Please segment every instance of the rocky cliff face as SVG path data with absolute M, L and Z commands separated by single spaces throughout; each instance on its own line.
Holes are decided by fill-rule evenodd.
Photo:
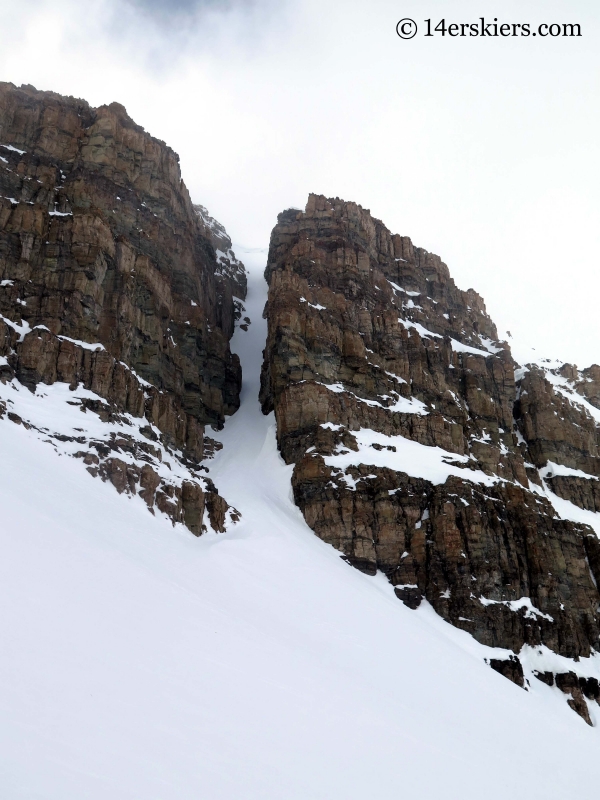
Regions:
M 204 425 L 222 426 L 226 415 L 238 409 L 241 380 L 240 364 L 228 347 L 245 293 L 245 270 L 231 250 L 231 243 L 221 225 L 193 206 L 181 177 L 176 153 L 135 124 L 117 102 L 94 110 L 84 101 L 3 83 L 0 87 L 0 378 L 33 391 L 42 384 L 64 383 L 84 393 L 76 402 L 125 428 L 96 447 L 91 439 L 78 449 L 91 471 L 111 480 L 120 491 L 139 492 L 151 508 L 158 507 L 200 534 L 206 505 L 214 528 L 223 529 L 229 506 L 200 472 L 205 454 Z M 158 475 L 165 459 L 177 460 L 185 471 L 177 478 Z M 16 399 L 6 398 L 2 408 L 21 418 L 11 407 Z M 226 244 L 226 252 L 217 253 L 219 243 Z
M 413 245 L 409 237 L 394 235 L 358 205 L 311 194 L 305 212 L 290 210 L 280 214 L 272 235 L 266 275 L 269 284 L 268 339 L 264 356 L 261 399 L 264 412 L 275 411 L 280 452 L 287 463 L 292 464 L 294 498 L 314 532 L 341 551 L 352 564 L 371 574 L 383 570 L 406 605 L 416 608 L 425 597 L 439 614 L 486 645 L 519 652 L 523 646 L 543 646 L 574 660 L 600 648 L 600 546 L 594 530 L 579 522 L 579 509 L 599 510 L 599 367 L 579 373 L 573 366 L 546 363 L 518 366 L 486 312 L 482 299 L 473 291 L 459 291 L 441 258 Z M 598 688 L 570 672 L 555 679 L 575 709 L 589 721 L 585 697 L 597 700 Z M 517 657 L 493 659 L 492 666 L 522 685 L 524 677 Z
M 442 617 L 494 651 L 490 666 L 524 687 L 523 648 L 549 648 L 562 666 L 535 673 L 539 679 L 564 691 L 572 707 L 589 722 L 589 703 L 600 699 L 600 685 L 577 661 L 600 650 L 600 546 L 592 513 L 600 510 L 600 366 L 583 369 L 546 360 L 517 364 L 474 290 L 459 291 L 441 259 L 394 234 L 357 204 L 311 195 L 305 211 L 289 210 L 280 215 L 272 236 L 266 275 L 269 284 L 268 331 L 262 375 L 261 403 L 265 412 L 275 411 L 279 449 L 293 469 L 293 495 L 311 529 L 363 572 L 385 572 L 402 602 L 415 609 L 425 598 Z M 220 532 L 238 517 L 210 480 L 207 463 L 218 444 L 205 436 L 206 424 L 219 428 L 238 405 L 242 371 L 228 344 L 237 322 L 245 330 L 250 320 L 242 318 L 247 276 L 224 228 L 201 206 L 192 206 L 174 152 L 134 123 L 119 104 L 93 109 L 83 101 L 0 83 L 0 420 L 21 426 L 65 455 L 80 459 L 89 472 L 199 534 L 209 525 Z

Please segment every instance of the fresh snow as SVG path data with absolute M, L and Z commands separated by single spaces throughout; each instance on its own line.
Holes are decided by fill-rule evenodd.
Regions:
M 168 451 L 159 443 L 160 431 L 145 418 L 138 418 L 126 413 L 120 413 L 118 421 L 104 422 L 92 411 L 82 411 L 82 400 L 105 402 L 100 396 L 80 385 L 72 391 L 67 383 L 57 382 L 51 385 L 38 384 L 34 393 L 15 380 L 6 384 L 0 384 L 0 401 L 4 401 L 9 412 L 15 413 L 31 427 L 29 438 L 36 438 L 53 446 L 57 454 L 73 456 L 76 452 L 91 448 L 88 442 L 108 442 L 112 434 L 118 438 L 124 435 L 143 445 L 148 444 L 148 439 L 140 432 L 140 428 L 150 427 L 156 437 L 151 446 L 160 452 L 160 460 L 146 455 L 145 459 L 167 483 L 175 483 L 174 479 L 204 482 L 202 475 L 194 474 L 180 461 L 182 454 L 177 450 Z M 130 453 L 121 450 L 113 454 L 128 464 L 138 463 Z
M 490 356 L 491 352 L 487 350 L 483 350 L 464 344 L 452 338 L 451 340 L 451 344 L 453 351 L 458 352 L 471 354 L 480 355 L 486 358 Z
M 410 310 L 412 309 L 423 310 L 421 306 L 414 303 L 415 302 L 411 299 L 410 299 L 404 303 L 403 307 L 406 309 Z
M 491 339 L 480 334 L 479 338 L 483 345 L 489 353 L 494 354 L 501 352 L 503 348 L 494 343 Z
M 542 478 L 546 478 L 558 476 L 575 477 L 591 480 L 598 480 L 598 476 L 591 475 L 581 470 L 567 467 L 563 465 L 557 464 L 551 461 L 548 461 L 545 467 L 541 469 L 539 473 Z
M 423 338 L 444 338 L 441 335 L 430 331 L 425 328 L 422 324 L 400 318 L 397 321 L 407 329 L 414 328 L 419 334 Z
M 421 293 L 416 291 L 410 291 L 403 288 L 394 282 L 388 279 L 388 282 L 392 287 L 395 292 L 400 292 L 405 294 L 410 297 L 416 297 L 421 295 Z M 397 260 L 404 261 L 404 259 L 394 259 Z
M 577 405 L 588 413 L 597 424 L 600 424 L 600 410 L 594 406 L 583 396 L 578 393 L 572 388 L 572 384 L 567 379 L 548 370 L 546 370 L 545 376 L 549 382 L 553 385 L 555 391 L 566 399 L 572 404 Z
M 490 349 L 483 350 L 460 342 L 454 338 L 450 337 L 451 344 L 453 351 L 458 352 L 483 356 L 485 358 L 489 357 L 494 352 Z M 441 334 L 435 333 L 427 329 L 420 323 L 400 318 L 397 321 L 407 329 L 415 329 L 422 338 L 436 338 L 441 339 L 445 338 Z M 501 348 L 495 348 L 497 353 Z
M 366 399 L 359 396 L 350 391 L 342 383 L 327 384 L 316 382 L 335 393 L 344 393 L 350 395 L 360 402 L 370 406 L 377 406 L 383 408 L 388 411 L 407 413 L 413 413 L 419 415 L 427 415 L 429 411 L 425 403 L 416 398 L 412 397 L 406 398 L 395 393 L 396 398 L 391 405 L 385 405 L 378 401 Z M 388 395 L 382 395 L 380 399 L 393 399 Z M 399 381 L 403 380 L 389 373 L 387 373 Z
M 77 340 L 63 335 L 58 335 L 58 338 L 62 340 L 68 341 L 79 346 L 80 347 L 91 351 L 95 351 L 100 350 L 104 351 L 105 347 L 100 343 L 89 343 L 81 340 Z M 36 329 L 38 329 L 46 326 L 36 326 Z
M 563 365 L 561 361 L 554 359 L 538 357 L 534 348 L 526 348 L 517 344 L 516 348 L 511 342 L 511 349 L 518 363 L 522 365 L 515 370 L 515 381 L 522 380 L 532 364 L 543 370 L 546 378 L 553 387 L 555 392 L 573 404 L 578 406 L 586 412 L 596 423 L 600 425 L 600 410 L 594 406 L 582 395 L 575 390 L 572 382 L 558 372 Z M 515 350 L 519 357 L 515 356 Z
M 511 338 L 510 343 L 511 352 L 515 361 L 520 365 L 534 364 L 545 369 L 557 369 L 561 367 L 564 362 L 554 358 L 549 358 L 542 355 L 543 350 L 538 349 L 523 342 Z
M 506 606 L 512 611 L 516 612 L 525 608 L 525 618 L 535 619 L 536 618 L 542 618 L 552 622 L 554 621 L 553 617 L 541 611 L 533 605 L 531 599 L 527 597 L 523 597 L 517 600 L 508 601 L 496 600 L 480 597 L 479 599 L 482 605 L 487 606 L 495 604 L 500 604 Z
M 449 476 L 453 475 L 475 483 L 491 486 L 499 481 L 498 477 L 486 475 L 482 470 L 472 470 L 468 468 L 469 458 L 442 449 L 438 447 L 427 446 L 401 436 L 390 436 L 365 428 L 351 432 L 358 444 L 358 451 L 349 450 L 330 456 L 325 456 L 324 461 L 328 466 L 344 471 L 350 467 L 361 464 L 403 472 L 413 477 L 425 479 L 436 485 L 444 483 Z M 373 443 L 382 446 L 381 450 L 374 448 Z M 455 465 L 463 463 L 465 468 Z M 386 448 L 393 447 L 395 451 Z
M 302 297 L 301 296 L 300 301 L 301 302 L 305 302 L 309 305 L 308 306 L 317 310 L 326 310 L 326 307 L 320 304 L 314 304 L 306 300 L 306 298 Z
M 19 154 L 25 154 L 26 151 L 19 149 L 12 145 L 2 144 L 0 144 L 0 147 L 2 147 L 7 150 L 16 152 Z
M 543 479 L 543 489 L 530 482 L 530 490 L 546 497 L 553 506 L 557 516 L 562 519 L 578 523 L 589 525 L 596 533 L 600 538 L 600 514 L 579 507 L 569 501 L 562 498 L 552 492 L 549 488 Z
M 309 530 L 291 499 L 291 466 L 284 465 L 276 449 L 274 417 L 261 415 L 257 397 L 266 323 L 260 318 L 266 294 L 262 273 L 266 252 L 243 254 L 251 269 L 247 310 L 254 323 L 247 333 L 236 331 L 233 343 L 245 368 L 241 408 L 215 436 L 225 445 L 208 468 L 221 492 L 244 516 L 227 534 L 195 537 L 161 517 L 151 517 L 141 499 L 120 497 L 111 486 L 89 476 L 79 461 L 61 455 L 20 425 L 0 420 L 1 561 L 0 601 L 3 647 L 0 653 L 0 783 L 5 800 L 306 800 L 395 800 L 399 797 L 538 800 L 591 799 L 597 796 L 598 729 L 590 728 L 568 708 L 563 694 L 531 678 L 531 669 L 570 669 L 572 663 L 538 647 L 521 653 L 531 688 L 527 693 L 488 668 L 483 659 L 509 654 L 479 645 L 473 638 L 443 622 L 425 602 L 415 613 L 398 601 L 384 576 L 369 577 L 353 569 Z M 599 675 L 596 658 L 580 660 L 575 671 Z
M 21 320 L 20 324 L 16 323 L 0 314 L 0 318 L 10 327 L 14 329 L 20 336 L 19 341 L 23 341 L 24 337 L 31 331 L 31 327 L 27 321 Z

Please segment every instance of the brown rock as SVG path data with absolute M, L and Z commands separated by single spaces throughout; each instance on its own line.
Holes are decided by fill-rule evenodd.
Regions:
M 222 426 L 225 416 L 238 408 L 241 379 L 239 360 L 228 348 L 245 290 L 245 269 L 230 251 L 231 243 L 221 225 L 198 215 L 182 182 L 176 153 L 133 122 L 117 102 L 94 110 L 82 100 L 0 83 L 0 141 L 13 147 L 0 149 L 0 316 L 0 354 L 10 362 L 0 368 L 0 381 L 16 379 L 32 390 L 40 383 L 66 382 L 73 388 L 82 384 L 108 402 L 92 409 L 105 419 L 125 413 L 146 419 L 160 431 L 162 445 L 183 452 L 183 458 L 196 465 L 203 457 L 204 425 Z M 162 503 L 176 521 L 184 520 L 195 533 L 201 532 L 204 501 L 195 489 L 180 489 L 172 496 L 145 470 L 141 492 L 149 507 Z M 143 476 L 115 456 L 89 466 L 121 491 L 133 492 Z M 218 258 L 214 247 L 227 245 L 227 253 Z
M 589 714 L 589 710 L 582 691 L 579 684 L 579 679 L 577 675 L 571 671 L 567 673 L 560 673 L 556 675 L 556 684 L 561 691 L 569 696 L 567 701 L 570 707 L 591 726 L 592 724 Z
M 541 672 L 537 671 L 533 671 L 533 675 L 539 680 L 549 686 L 554 686 L 554 674 L 550 671 Z
M 531 367 L 516 379 L 509 345 L 501 342 L 478 294 L 458 290 L 440 258 L 414 246 L 408 237 L 394 236 L 367 211 L 352 203 L 310 195 L 305 212 L 292 210 L 281 213 L 272 234 L 266 276 L 269 283 L 268 332 L 261 382 L 261 401 L 265 412 L 275 411 L 279 447 L 285 462 L 295 464 L 292 481 L 295 501 L 315 533 L 338 549 L 349 562 L 371 575 L 381 569 L 388 577 L 400 599 L 415 608 L 424 596 L 441 616 L 489 646 L 519 651 L 523 644 L 543 644 L 568 657 L 586 656 L 600 645 L 599 604 L 600 552 L 597 537 L 585 526 L 559 520 L 547 499 L 530 491 L 529 478 L 541 486 L 538 470 L 551 460 L 598 476 L 598 433 L 593 419 L 579 406 L 553 389 L 543 370 Z M 457 455 L 456 465 L 464 468 L 465 478 L 451 476 L 441 486 L 369 462 L 368 454 L 344 471 L 326 466 L 326 456 L 357 449 L 355 432 L 362 428 L 407 439 Z M 578 490 L 581 506 L 596 509 L 596 482 L 553 478 L 551 486 L 571 499 Z M 415 398 L 426 412 L 422 415 L 391 410 L 403 398 Z M 593 380 L 568 370 L 575 398 L 581 386 L 592 387 Z M 469 479 L 469 466 L 497 479 L 491 487 Z M 512 661 L 501 670 L 520 669 Z M 588 387 L 589 397 L 600 396 Z
M 522 688 L 524 687 L 524 678 L 523 669 L 520 660 L 515 656 L 511 656 L 507 659 L 490 659 L 489 663 L 492 668 Z

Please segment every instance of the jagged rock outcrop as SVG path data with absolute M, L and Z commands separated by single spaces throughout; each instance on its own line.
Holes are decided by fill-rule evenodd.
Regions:
M 564 657 L 579 658 L 600 647 L 598 536 L 588 527 L 559 517 L 551 501 L 553 493 L 596 511 L 598 465 L 598 423 L 577 401 L 596 403 L 599 368 L 556 378 L 571 387 L 560 395 L 543 369 L 531 365 L 516 372 L 509 345 L 501 341 L 479 294 L 458 290 L 441 258 L 413 245 L 409 237 L 394 235 L 358 205 L 311 194 L 304 212 L 290 210 L 280 214 L 272 235 L 265 275 L 269 284 L 267 341 L 262 376 L 261 402 L 265 413 L 275 410 L 279 448 L 286 463 L 295 464 L 292 480 L 295 500 L 311 528 L 359 568 L 371 574 L 382 569 L 405 604 L 416 608 L 424 596 L 447 621 L 468 631 L 483 644 L 519 651 L 524 644 L 544 644 Z M 547 473 L 550 461 L 571 468 Z M 520 672 L 511 662 L 509 673 Z
M 217 262 L 215 273 L 217 284 L 221 286 L 220 297 L 227 298 L 228 293 L 233 298 L 245 298 L 247 291 L 247 275 L 243 263 L 237 259 L 232 249 L 232 242 L 223 225 L 210 216 L 206 208 L 201 205 L 193 205 L 200 220 L 203 233 L 210 241 L 214 248 Z
M 84 101 L 2 82 L 0 86 L 0 376 L 5 382 L 14 378 L 33 391 L 39 383 L 67 382 L 73 389 L 81 385 L 107 401 L 113 413 L 145 419 L 147 432 L 197 470 L 203 457 L 204 425 L 222 426 L 226 415 L 238 409 L 241 383 L 240 361 L 228 348 L 245 290 L 245 270 L 229 248 L 231 244 L 222 226 L 197 212 L 181 179 L 178 157 L 171 149 L 136 125 L 118 103 L 93 109 Z M 198 533 L 202 526 L 204 497 L 198 496 L 188 514 L 189 527 Z M 215 250 L 216 237 L 229 244 L 225 261 Z M 179 506 L 196 491 L 179 487 Z M 120 470 L 106 467 L 99 474 L 116 475 Z M 184 519 L 177 510 L 170 516 Z
M 527 444 L 529 458 L 538 471 L 540 476 L 556 495 L 586 510 L 600 512 L 600 403 L 597 380 L 600 369 L 595 365 L 580 373 L 574 365 L 549 366 L 541 362 L 517 370 L 517 400 L 515 406 L 516 423 Z

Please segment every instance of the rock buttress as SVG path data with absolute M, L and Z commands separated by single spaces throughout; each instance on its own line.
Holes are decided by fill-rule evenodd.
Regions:
M 0 85 L 0 354 L 5 359 L 4 380 L 14 378 L 32 390 L 40 383 L 68 382 L 72 387 L 82 384 L 106 400 L 114 411 L 146 418 L 164 443 L 197 467 L 203 457 L 204 425 L 222 426 L 226 415 L 238 409 L 241 380 L 240 362 L 228 346 L 245 292 L 245 270 L 230 251 L 228 264 L 219 263 L 209 228 L 191 201 L 181 177 L 177 154 L 133 122 L 118 102 L 95 109 L 82 100 L 4 83 Z M 196 533 L 202 528 L 203 499 L 188 516 Z M 193 489 L 187 488 L 177 501 L 181 507 L 192 504 Z
M 290 210 L 280 214 L 271 239 L 266 275 L 269 287 L 267 308 L 268 330 L 261 384 L 263 412 L 275 411 L 279 449 L 287 464 L 295 464 L 292 481 L 295 500 L 311 529 L 364 572 L 384 571 L 404 603 L 415 608 L 424 596 L 441 616 L 485 644 L 519 651 L 523 644 L 544 644 L 568 658 L 586 656 L 600 645 L 598 580 L 600 559 L 598 539 L 589 527 L 558 518 L 538 470 L 552 457 L 571 451 L 573 466 L 584 465 L 596 475 L 597 425 L 587 417 L 580 430 L 577 406 L 561 423 L 571 441 L 558 446 L 558 427 L 542 418 L 544 403 L 533 366 L 517 375 L 508 343 L 501 341 L 480 297 L 473 290 L 459 291 L 441 258 L 413 245 L 408 237 L 391 234 L 379 220 L 355 204 L 311 194 L 304 212 Z M 590 376 L 583 383 L 591 403 L 595 389 Z M 581 499 L 581 505 L 597 503 L 593 493 Z

